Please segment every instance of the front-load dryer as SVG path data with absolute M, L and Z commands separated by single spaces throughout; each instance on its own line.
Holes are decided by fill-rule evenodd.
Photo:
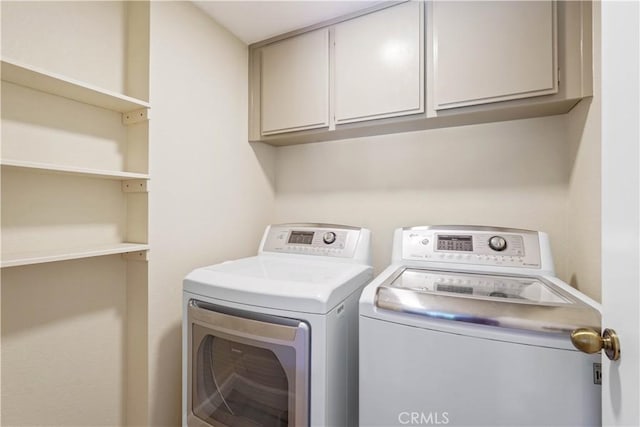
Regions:
M 581 353 L 572 346 L 569 333 L 580 326 L 600 330 L 600 305 L 556 278 L 547 234 L 541 232 L 499 228 L 458 226 L 398 228 L 394 235 L 392 264 L 365 288 L 360 299 L 360 426 L 396 426 L 435 424 L 465 426 L 587 426 L 601 424 L 600 356 Z
M 286 224 L 267 227 L 256 256 L 196 269 L 185 277 L 183 290 L 183 425 L 192 426 L 356 426 L 358 422 L 358 369 L 358 300 L 363 287 L 372 279 L 370 231 L 362 228 L 333 225 L 307 224 Z

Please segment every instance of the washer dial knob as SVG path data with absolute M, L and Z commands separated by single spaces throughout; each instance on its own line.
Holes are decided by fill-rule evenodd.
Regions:
M 489 247 L 492 249 L 496 251 L 504 251 L 507 247 L 507 243 L 505 239 L 503 237 L 499 236 L 494 236 L 489 239 Z
M 325 232 L 323 236 L 323 240 L 325 244 L 332 244 L 336 239 L 336 234 L 333 232 Z

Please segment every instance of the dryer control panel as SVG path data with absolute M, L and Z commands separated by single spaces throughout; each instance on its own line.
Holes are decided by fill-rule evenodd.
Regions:
M 342 258 L 357 258 L 363 256 L 370 257 L 369 240 L 369 230 L 362 228 L 338 225 L 320 224 L 284 224 L 282 225 L 271 225 L 266 231 L 260 248 L 260 252 L 269 252 Z
M 428 226 L 407 228 L 402 230 L 402 259 L 406 260 L 494 266 L 528 268 L 537 269 L 541 268 L 541 258 L 539 232 L 527 230 L 487 227 L 459 226 Z

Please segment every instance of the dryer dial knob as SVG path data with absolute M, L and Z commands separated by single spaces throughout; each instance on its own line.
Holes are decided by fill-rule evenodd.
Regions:
M 496 251 L 504 251 L 507 247 L 507 243 L 505 239 L 503 237 L 499 236 L 494 236 L 489 239 L 489 247 L 492 249 Z
M 333 232 L 326 232 L 325 234 L 324 232 L 323 239 L 324 243 L 328 244 L 332 244 L 336 239 L 336 234 Z

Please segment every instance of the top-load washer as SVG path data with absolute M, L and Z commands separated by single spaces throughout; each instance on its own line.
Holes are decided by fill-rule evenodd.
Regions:
M 549 426 L 570 425 L 600 425 L 600 356 L 578 352 L 570 342 L 570 333 L 579 326 L 600 330 L 600 305 L 555 277 L 549 241 L 545 233 L 525 230 L 462 226 L 428 226 L 399 229 L 394 234 L 392 264 L 363 290 L 360 302 L 360 426 L 422 425 L 426 424 L 512 426 L 518 425 Z
M 367 229 L 334 225 L 306 224 L 287 224 L 267 226 L 256 256 L 196 269 L 185 277 L 183 290 L 183 425 L 195 426 L 357 426 L 358 299 L 363 288 L 372 278 L 370 233 Z

